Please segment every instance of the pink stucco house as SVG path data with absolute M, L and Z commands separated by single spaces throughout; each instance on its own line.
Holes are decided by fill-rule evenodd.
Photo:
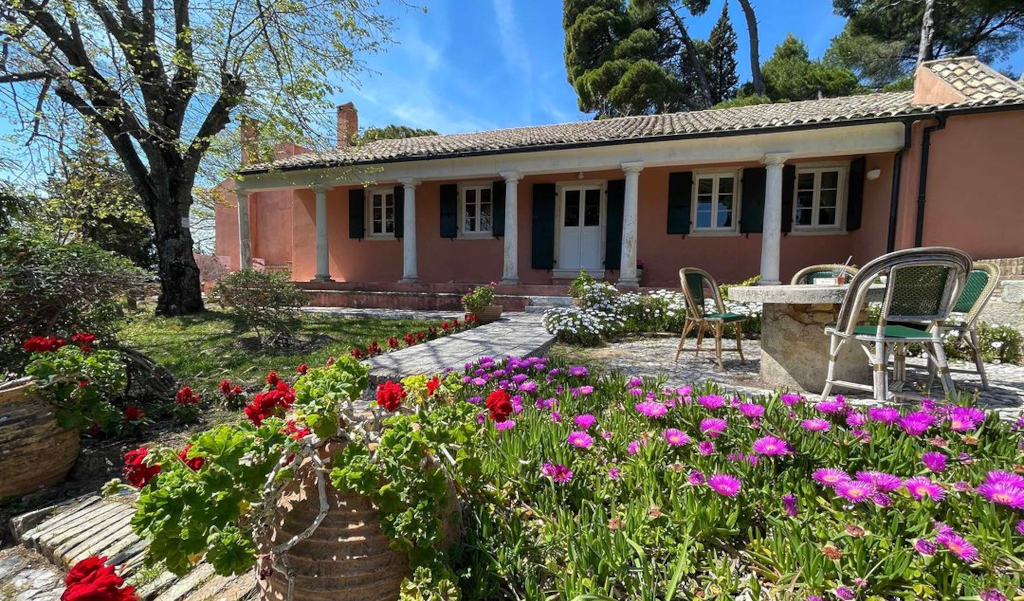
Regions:
M 709 111 L 643 116 L 349 145 L 358 119 L 351 103 L 338 108 L 338 148 L 318 154 L 282 144 L 273 162 L 243 165 L 236 181 L 224 184 L 227 198 L 217 211 L 216 252 L 235 269 L 256 260 L 270 268 L 287 268 L 319 305 L 453 308 L 468 284 L 499 280 L 507 309 L 521 308 L 527 296 L 564 293 L 565 283 L 582 269 L 625 287 L 675 287 L 680 266 L 702 267 L 726 283 L 761 274 L 764 284 L 786 281 L 805 264 L 847 261 L 860 265 L 888 251 L 922 245 L 947 245 L 964 249 L 977 259 L 1024 256 L 1024 194 L 1020 185 L 1024 154 L 1024 88 L 971 57 L 932 61 L 919 67 L 914 90 Z

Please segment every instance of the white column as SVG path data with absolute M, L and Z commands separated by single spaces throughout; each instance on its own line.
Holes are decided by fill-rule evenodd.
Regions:
M 502 284 L 518 284 L 519 280 L 518 273 L 518 209 L 517 198 L 518 182 L 521 177 L 520 172 L 504 172 L 500 174 L 505 180 L 505 211 L 504 216 L 505 226 L 503 256 L 504 256 Z
M 412 179 L 398 180 L 404 186 L 404 214 L 403 229 L 404 233 L 403 244 L 403 276 L 400 283 L 418 283 L 416 244 L 415 189 L 418 182 Z
M 628 162 L 621 165 L 625 175 L 625 184 L 622 241 L 619 286 L 634 287 L 639 285 L 636 272 L 637 258 L 637 238 L 638 192 L 639 174 L 643 167 L 643 162 Z
M 316 270 L 315 281 L 332 281 L 329 265 L 329 247 L 327 205 L 327 186 L 321 185 L 312 186 L 316 198 L 315 213 L 316 247 Z
M 767 169 L 760 269 L 761 279 L 759 285 L 780 285 L 780 261 L 781 241 L 783 170 L 788 155 L 783 153 L 772 153 L 765 155 L 762 161 Z
M 240 269 L 251 269 L 252 265 L 252 260 L 250 240 L 249 197 L 248 192 L 244 190 L 236 190 L 239 232 L 239 247 Z

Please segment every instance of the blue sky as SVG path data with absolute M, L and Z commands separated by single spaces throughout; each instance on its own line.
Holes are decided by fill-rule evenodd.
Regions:
M 381 4 L 397 18 L 396 44 L 380 54 L 368 56 L 366 63 L 375 73 L 364 74 L 358 87 L 350 86 L 335 97 L 339 104 L 350 100 L 357 104 L 361 126 L 395 124 L 434 129 L 446 133 L 562 122 L 590 118 L 578 110 L 575 93 L 566 80 L 563 58 L 562 0 L 425 0 L 428 10 L 397 8 L 386 1 Z M 843 26 L 845 20 L 833 14 L 831 0 L 757 0 L 756 7 L 760 24 L 760 48 L 763 61 L 790 31 L 805 41 L 813 57 L 819 57 Z M 728 0 L 731 19 L 738 34 L 740 81 L 749 79 L 748 44 L 742 13 L 736 0 Z M 704 38 L 719 16 L 723 0 L 714 0 L 704 17 L 690 19 L 691 35 Z M 1024 65 L 1024 51 L 1017 51 L 1008 63 L 996 66 L 1019 72 Z

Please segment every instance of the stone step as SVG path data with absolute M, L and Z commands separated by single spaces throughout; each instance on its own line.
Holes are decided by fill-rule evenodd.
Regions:
M 531 296 L 525 310 L 528 313 L 543 313 L 552 308 L 563 308 L 572 306 L 573 298 L 566 296 Z

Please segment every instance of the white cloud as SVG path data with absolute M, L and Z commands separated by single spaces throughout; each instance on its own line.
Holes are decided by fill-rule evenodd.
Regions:
M 491 0 L 497 17 L 500 48 L 504 59 L 511 69 L 518 73 L 522 84 L 527 85 L 532 84 L 532 65 L 525 38 L 518 24 L 512 0 Z

